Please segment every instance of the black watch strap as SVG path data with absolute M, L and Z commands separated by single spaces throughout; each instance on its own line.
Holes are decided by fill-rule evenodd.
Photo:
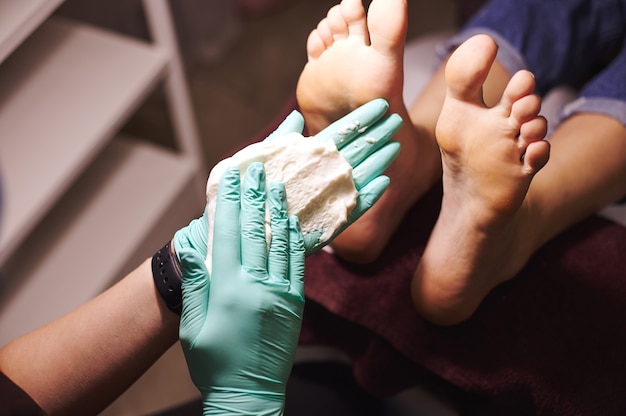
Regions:
M 154 280 L 158 291 L 164 300 L 169 309 L 178 314 L 182 313 L 182 272 L 178 260 L 172 252 L 170 246 L 171 242 L 168 242 L 165 246 L 155 253 L 152 259 L 152 271 Z

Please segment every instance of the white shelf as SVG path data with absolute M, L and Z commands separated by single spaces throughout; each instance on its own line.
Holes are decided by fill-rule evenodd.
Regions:
M 17 290 L 10 290 L 0 309 L 0 345 L 77 307 L 102 291 L 120 276 L 122 265 L 126 265 L 156 227 L 166 219 L 169 223 L 165 232 L 168 236 L 194 216 L 202 205 L 202 199 L 180 201 L 181 193 L 195 182 L 195 168 L 189 158 L 141 141 L 116 141 L 103 151 L 71 190 L 50 213 L 14 257 L 5 272 L 8 282 L 17 284 Z M 165 241 L 153 241 L 157 249 Z M 179 217 L 173 219 L 172 210 Z
M 62 0 L 0 0 L 0 64 L 8 56 L 64 1 Z
M 146 42 L 96 27 L 51 16 L 64 0 L 0 0 L 0 174 L 3 196 L 0 226 L 0 345 L 77 307 L 101 292 L 149 256 L 179 229 L 201 213 L 204 203 L 201 147 L 167 0 L 145 0 L 141 1 L 152 36 L 152 42 Z M 161 147 L 147 141 L 114 139 L 121 127 L 158 83 L 162 83 L 174 132 L 174 148 Z
M 0 66 L 0 129 L 2 136 L 0 143 L 0 164 L 5 195 L 0 240 L 0 266 L 4 263 L 43 216 L 110 139 L 163 74 L 168 59 L 165 53 L 147 43 L 79 23 L 49 19 Z M 1 5 L 32 2 L 1 0 Z

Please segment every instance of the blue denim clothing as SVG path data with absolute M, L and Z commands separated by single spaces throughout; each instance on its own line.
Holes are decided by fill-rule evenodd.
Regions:
M 563 109 L 562 118 L 568 117 L 576 113 L 583 112 L 594 112 L 612 116 L 626 126 L 626 44 L 619 55 L 605 68 L 583 86 L 579 96 L 575 101 L 566 105 Z
M 580 97 L 564 108 L 563 117 L 579 112 L 596 112 L 610 115 L 626 126 L 626 0 L 491 0 L 446 45 L 446 51 L 477 33 L 485 33 L 492 36 L 499 46 L 498 60 L 511 74 L 521 69 L 528 69 L 535 74 L 538 94 L 544 95 L 554 87 L 566 85 L 580 90 Z

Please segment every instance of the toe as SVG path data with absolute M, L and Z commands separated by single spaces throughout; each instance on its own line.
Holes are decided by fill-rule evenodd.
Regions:
M 365 43 L 369 45 L 369 37 L 367 29 L 367 20 L 366 13 L 361 0 L 343 0 L 340 5 L 341 14 L 348 28 L 349 36 L 362 37 Z
M 524 155 L 523 162 L 523 170 L 528 175 L 535 175 L 539 170 L 545 166 L 549 159 L 550 149 L 550 144 L 544 140 L 538 140 L 529 144 Z
M 321 54 L 325 51 L 327 47 L 322 38 L 320 34 L 319 30 L 315 29 L 310 34 L 307 40 L 307 50 L 308 60 L 314 60 L 320 57 Z
M 519 136 L 518 141 L 518 146 L 521 152 L 525 152 L 527 148 L 531 143 L 545 139 L 547 132 L 547 122 L 545 118 L 541 116 L 538 116 L 531 120 L 524 123 L 521 127 Z
M 445 76 L 449 95 L 462 101 L 473 102 L 479 104 L 483 104 L 482 92 L 482 86 L 485 81 L 495 59 L 498 48 L 494 40 L 490 37 L 486 35 L 476 35 L 463 43 L 454 51 L 448 60 L 445 70 Z
M 320 38 L 325 46 L 325 48 L 329 48 L 333 44 L 334 40 L 333 35 L 328 19 L 325 18 L 319 22 L 316 30 Z
M 521 70 L 514 74 L 510 81 L 508 83 L 502 95 L 500 106 L 504 108 L 509 113 L 514 104 L 523 97 L 532 94 L 535 87 L 535 79 L 532 73 L 525 70 Z
M 538 115 L 541 108 L 541 100 L 537 95 L 531 94 L 522 97 L 513 102 L 511 107 L 509 120 L 513 128 L 517 130 L 521 128 L 522 124 L 533 119 Z
M 369 7 L 367 15 L 367 22 L 370 40 L 372 47 L 380 53 L 389 56 L 399 56 L 403 53 L 408 21 L 408 17 L 407 4 L 406 0 L 374 0 Z
M 327 21 L 334 40 L 339 40 L 348 37 L 349 32 L 348 28 L 348 24 L 343 15 L 340 5 L 336 5 L 330 9 L 327 15 Z

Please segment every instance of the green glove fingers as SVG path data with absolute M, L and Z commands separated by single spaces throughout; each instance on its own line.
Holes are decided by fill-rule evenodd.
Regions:
M 324 242 L 319 241 L 324 232 L 309 232 L 305 237 L 306 255 L 312 254 L 328 244 L 345 229 L 359 218 L 375 204 L 389 186 L 390 181 L 387 176 L 382 175 L 389 165 L 397 156 L 400 150 L 400 144 L 397 142 L 390 142 L 377 149 L 357 165 L 353 169 L 353 178 L 358 194 L 355 208 L 349 214 L 345 225 L 338 230 L 331 238 Z
M 388 108 L 388 103 L 383 99 L 375 99 L 356 109 L 341 119 L 333 123 L 315 136 L 319 140 L 330 140 L 334 141 L 341 155 L 354 168 L 353 175 L 356 189 L 360 190 L 363 186 L 386 170 L 399 153 L 400 147 L 399 142 L 390 142 L 391 138 L 395 135 L 402 125 L 402 118 L 396 114 L 383 117 Z
M 272 183 L 266 193 L 263 164 L 253 163 L 249 166 L 241 186 L 238 168 L 227 169 L 221 179 L 216 204 L 213 255 L 214 261 L 208 296 L 205 288 L 195 290 L 195 285 L 184 286 L 183 317 L 181 321 L 181 342 L 192 379 L 203 395 L 204 414 L 234 414 L 277 415 L 282 414 L 286 384 L 296 350 L 304 305 L 304 242 L 297 217 L 287 217 L 285 189 L 283 183 Z M 265 240 L 265 202 L 267 198 L 272 238 L 268 249 Z M 182 262 L 188 258 L 183 253 Z
M 324 231 L 315 230 L 313 231 L 309 231 L 305 237 L 304 235 L 304 242 L 306 249 L 306 256 L 310 255 L 316 252 L 331 242 L 333 238 L 337 235 L 337 233 L 332 237 L 326 241 L 322 241 L 321 238 L 324 234 Z M 346 228 L 342 227 L 342 230 Z
M 388 109 L 388 103 L 383 99 L 375 99 L 356 109 L 314 136 L 319 140 L 332 140 L 336 145 L 341 155 L 353 168 L 353 180 L 358 193 L 356 206 L 348 217 L 346 225 L 326 241 L 319 241 L 324 232 L 311 232 L 307 234 L 305 243 L 309 255 L 328 244 L 342 231 L 364 214 L 382 195 L 389 185 L 389 179 L 380 175 L 388 168 L 400 152 L 400 144 L 390 140 L 402 126 L 402 118 L 396 114 L 383 117 Z
M 392 114 L 382 119 L 372 126 L 362 132 L 339 150 L 342 156 L 352 167 L 356 167 L 372 155 L 377 158 L 384 159 L 377 151 L 386 145 L 397 132 L 402 124 L 402 120 L 398 114 Z M 391 160 L 386 162 L 390 164 Z
M 369 182 L 383 173 L 398 155 L 400 151 L 400 143 L 395 141 L 386 144 L 357 165 L 353 167 L 353 179 L 357 190 L 361 193 L 361 189 Z
M 347 223 L 336 232 L 328 241 L 331 241 L 347 228 L 351 224 L 363 215 L 382 195 L 390 183 L 389 177 L 382 175 L 375 178 L 365 185 L 360 189 L 355 208 L 352 211 L 348 216 Z M 319 244 L 319 238 L 322 233 L 309 233 L 305 238 L 305 246 L 310 247 L 314 244 Z M 307 241 L 307 237 L 312 240 Z M 316 250 L 320 247 L 316 247 L 315 252 Z M 308 251 L 306 255 L 310 254 Z M 310 246 L 306 244 L 311 244 Z
M 239 221 L 240 217 L 240 174 L 238 168 L 227 168 L 220 180 L 218 191 L 218 201 L 215 212 L 214 220 L 214 240 L 219 243 L 213 246 L 213 256 L 217 259 L 227 268 L 234 268 L 238 267 L 241 261 L 241 248 L 240 225 Z M 220 239 L 215 238 L 216 235 L 220 235 Z M 216 276 L 215 275 L 211 277 L 212 281 Z
M 364 214 L 382 195 L 389 185 L 390 179 L 386 176 L 382 175 L 376 177 L 361 188 L 358 196 L 356 206 L 349 215 L 346 226 L 335 235 L 337 235 L 350 224 L 354 222 Z
M 357 210 L 348 217 L 351 219 L 358 218 L 372 206 L 366 203 L 372 203 L 381 196 L 387 186 L 376 186 L 369 191 L 377 190 L 380 194 L 360 195 L 362 188 L 383 173 L 398 155 L 400 146 L 398 142 L 390 142 L 402 125 L 402 118 L 396 114 L 385 116 L 389 108 L 388 102 L 383 99 L 375 99 L 358 108 L 336 121 L 314 136 L 316 140 L 324 142 L 332 141 L 336 146 L 340 154 L 353 168 L 353 181 L 358 192 L 357 201 Z M 278 137 L 294 132 L 301 133 L 304 126 L 304 119 L 299 112 L 293 111 L 283 122 L 264 142 L 270 142 Z M 307 255 L 314 253 L 330 242 L 324 229 L 317 232 L 309 230 L 305 238 L 305 244 Z M 242 251 L 248 255 L 254 255 L 263 253 L 259 249 L 251 250 L 247 249 Z M 257 230 L 256 223 L 249 228 Z M 250 241 L 260 243 L 260 238 Z M 253 262 L 257 265 L 262 262 Z
M 241 248 L 242 264 L 245 269 L 257 278 L 261 279 L 267 275 L 266 269 L 267 257 L 267 246 L 265 234 L 265 211 L 266 189 L 266 178 L 263 164 L 258 162 L 253 162 L 248 168 L 244 179 L 241 203 Z
M 387 112 L 389 105 L 384 99 L 375 99 L 359 107 L 340 119 L 334 122 L 314 136 L 319 140 L 324 141 L 330 140 L 334 142 L 339 150 L 379 120 Z
M 304 270 L 305 244 L 301 229 L 299 220 L 297 216 L 287 216 L 287 204 L 285 186 L 282 182 L 274 182 L 270 184 L 268 203 L 270 211 L 271 235 L 268 262 L 268 273 L 272 282 L 289 286 L 289 292 L 304 302 Z M 285 278 L 291 276 L 291 281 Z M 287 257 L 284 253 L 291 253 Z
M 291 133 L 296 132 L 301 134 L 304 128 L 304 118 L 297 110 L 292 111 L 278 127 L 275 131 L 270 134 L 264 141 L 270 141 L 277 137 L 280 137 L 287 134 Z
M 299 302 L 303 306 L 305 301 L 304 292 L 305 258 L 305 246 L 299 220 L 297 216 L 289 216 L 289 268 L 288 275 L 290 278 L 290 293 L 296 298 L 296 302 Z M 303 309 L 299 309 L 300 317 Z M 280 256 L 280 253 L 275 254 Z
M 271 280 L 277 283 L 289 284 L 283 277 L 288 275 L 289 267 L 289 259 L 285 256 L 281 256 L 280 253 L 288 252 L 289 248 L 289 220 L 287 214 L 287 206 L 285 186 L 282 182 L 271 182 L 268 194 L 268 207 L 270 211 L 271 239 L 268 262 L 268 273 Z

